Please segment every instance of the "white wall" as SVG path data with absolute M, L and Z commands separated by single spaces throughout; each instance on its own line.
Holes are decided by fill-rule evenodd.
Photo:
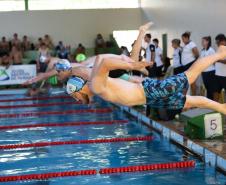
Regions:
M 180 38 L 181 34 L 187 31 L 192 31 L 192 41 L 193 39 L 200 48 L 200 41 L 203 36 L 211 35 L 214 44 L 214 39 L 217 34 L 221 32 L 226 33 L 226 23 L 225 19 L 226 15 L 226 0 L 141 0 L 142 11 L 143 17 L 143 22 L 148 20 L 152 20 L 155 24 L 153 28 L 153 36 L 160 38 L 163 33 L 168 33 L 168 43 L 170 51 L 169 54 L 171 54 L 172 50 L 170 46 L 172 38 Z
M 12 37 L 13 33 L 17 32 L 21 38 L 25 34 L 29 36 L 33 39 L 42 36 L 47 33 L 51 35 L 55 43 L 62 40 L 67 44 L 74 46 L 81 42 L 87 47 L 92 47 L 97 33 L 102 33 L 106 39 L 114 30 L 133 30 L 138 28 L 141 23 L 141 9 L 106 9 L 104 10 L 72 10 L 50 11 L 9 12 L 0 12 L 0 23 L 1 27 L 0 32 L 0 36 Z

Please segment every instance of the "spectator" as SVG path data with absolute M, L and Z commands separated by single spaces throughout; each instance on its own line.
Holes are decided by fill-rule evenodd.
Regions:
M 182 59 L 182 49 L 180 45 L 180 41 L 181 43 L 180 39 L 173 39 L 172 42 L 172 47 L 174 48 L 173 59 L 173 74 L 176 75 L 183 72 Z
M 50 57 L 50 54 L 49 49 L 44 42 L 43 42 L 40 47 L 38 51 L 37 67 L 38 71 L 41 72 L 45 72 L 47 68 Z
M 100 33 L 98 34 L 97 35 L 97 36 L 95 40 L 95 53 L 96 55 L 99 54 L 98 49 L 100 48 L 104 48 L 105 46 L 105 42 L 102 35 Z
M 22 49 L 23 51 L 27 51 L 31 49 L 31 45 L 26 35 L 23 36 L 22 45 L 21 43 Z
M 220 99 L 220 93 L 222 90 L 222 89 L 226 90 L 226 58 L 225 60 L 221 60 L 216 63 L 215 68 L 216 72 L 215 73 L 217 81 L 217 92 L 219 92 L 215 94 L 215 98 L 213 98 L 217 101 L 221 100 Z M 218 34 L 215 39 L 216 41 L 216 43 L 218 47 L 223 45 L 226 46 L 226 38 L 224 34 Z
M 61 59 L 68 59 L 68 57 L 70 53 L 68 48 L 66 47 L 62 47 L 59 51 L 58 49 L 57 56 Z
M 49 35 L 47 33 L 44 37 L 44 40 L 43 41 L 49 49 L 53 49 L 54 46 L 52 41 Z
M 18 37 L 18 34 L 16 33 L 14 33 L 13 38 L 11 42 L 12 47 L 13 46 L 16 46 L 17 48 L 21 48 L 21 42 Z
M 191 66 L 197 59 L 199 57 L 199 53 L 198 49 L 196 45 L 193 41 L 190 40 L 190 36 L 191 34 L 190 32 L 186 32 L 182 34 L 182 40 L 184 44 L 184 46 L 182 52 L 182 58 L 183 72 L 187 71 Z M 191 86 L 191 91 L 192 95 L 196 95 L 196 85 L 194 82 Z
M 207 91 L 207 98 L 214 100 L 214 95 L 217 91 L 217 82 L 215 74 L 215 65 L 213 65 L 209 67 L 202 73 L 203 82 L 205 87 Z M 202 38 L 202 43 L 203 49 L 201 50 L 200 57 L 205 57 L 211 55 L 212 55 L 216 52 L 215 51 L 211 46 L 211 37 L 209 36 Z
M 37 51 L 41 46 L 43 42 L 43 40 L 40 36 L 40 38 L 38 38 L 38 44 L 37 42 L 36 46 Z
M 155 79 L 156 75 L 156 68 L 155 57 L 155 53 L 156 49 L 154 44 L 152 43 L 151 42 L 151 34 L 146 34 L 144 40 L 147 44 L 147 47 L 145 53 L 146 61 L 149 62 L 154 62 L 153 66 L 151 67 L 147 67 L 147 69 L 149 73 L 149 77 L 153 78 L 154 77 Z
M 10 53 L 10 57 L 14 65 L 21 65 L 22 63 L 22 53 L 19 47 L 18 49 L 17 46 L 12 46 L 12 49 Z
M 120 50 L 121 48 L 121 54 L 128 56 L 130 56 L 130 54 L 127 48 L 128 47 L 122 46 L 121 46 Z
M 61 50 L 64 46 L 62 41 L 59 41 L 58 44 L 55 49 L 56 51 L 57 52 Z
M 86 50 L 84 46 L 80 43 L 79 43 L 77 48 L 76 48 L 74 56 L 75 56 L 75 59 L 77 55 L 80 54 L 86 54 Z
M 2 53 L 1 61 L 1 65 L 7 68 L 12 64 L 12 60 L 10 58 L 9 53 L 5 52 L 6 53 Z
M 6 39 L 6 37 L 2 37 L 2 41 L 0 43 L 0 55 L 2 53 L 6 53 L 10 51 L 10 46 Z
M 157 39 L 153 39 L 153 42 L 155 46 L 155 58 L 156 68 L 157 66 L 156 71 L 156 76 L 159 77 L 157 78 L 162 77 L 163 62 L 162 51 L 162 50 L 159 46 L 159 40 Z

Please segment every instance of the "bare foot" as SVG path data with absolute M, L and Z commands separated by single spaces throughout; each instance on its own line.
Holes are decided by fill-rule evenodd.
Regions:
M 145 32 L 154 24 L 153 22 L 149 22 L 145 24 L 141 26 L 140 26 L 139 30 Z
M 225 59 L 226 57 L 226 46 L 220 46 L 218 49 L 217 53 L 221 55 L 219 56 L 223 59 Z

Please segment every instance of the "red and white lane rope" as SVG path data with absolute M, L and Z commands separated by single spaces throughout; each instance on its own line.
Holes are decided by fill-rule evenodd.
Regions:
M 42 142 L 23 144 L 16 144 L 4 145 L 0 145 L 0 149 L 18 149 L 23 148 L 40 147 L 52 146 L 63 145 L 69 145 L 86 144 L 91 144 L 108 143 L 123 142 L 140 141 L 149 141 L 153 139 L 153 137 L 149 136 L 144 136 L 142 137 L 136 137 L 118 138 L 102 139 L 84 140 L 80 140 L 64 141 L 46 142 Z
M 113 111 L 111 108 L 104 108 L 100 109 L 84 109 L 76 110 L 54 111 L 37 112 L 31 112 L 21 113 L 5 114 L 0 114 L 0 118 L 10 118 L 27 117 L 39 116 L 48 115 L 62 115 L 71 114 L 88 113 L 109 113 Z
M 119 173 L 138 172 L 155 170 L 168 169 L 186 168 L 190 168 L 195 167 L 195 161 L 180 161 L 182 162 L 177 162 L 163 163 L 157 164 L 141 165 L 124 167 L 112 168 L 108 168 L 100 169 L 98 173 L 102 175 L 106 174 Z M 34 174 L 23 175 L 5 176 L 0 176 L 0 182 L 20 181 L 37 180 L 45 180 L 53 178 L 58 178 L 74 176 L 96 175 L 98 174 L 97 170 L 93 169 L 88 170 L 73 171 L 59 172 L 48 173 Z
M 55 123 L 51 123 L 35 124 L 30 124 L 16 125 L 12 125 L 0 126 L 0 130 L 10 130 L 14 129 L 29 128 L 47 127 L 63 127 L 72 126 L 89 125 L 106 125 L 117 124 L 121 124 L 128 123 L 128 121 L 126 120 L 113 120 L 109 121 L 93 121 L 87 122 L 89 121 L 72 122 Z

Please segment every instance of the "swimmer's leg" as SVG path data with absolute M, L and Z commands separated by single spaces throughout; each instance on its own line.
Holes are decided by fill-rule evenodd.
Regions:
M 221 104 L 217 102 L 211 100 L 205 97 L 201 96 L 191 96 L 187 95 L 186 97 L 186 101 L 184 109 L 185 108 L 195 108 L 193 107 L 201 108 L 205 108 L 214 110 L 223 114 L 226 115 L 226 104 Z
M 146 32 L 153 24 L 152 22 L 150 22 L 146 23 L 147 24 L 141 26 L 139 29 L 139 34 L 136 41 L 135 42 L 132 48 L 131 54 L 130 58 L 131 58 L 135 61 L 139 61 L 140 50 L 141 50 L 142 45 L 142 41 L 144 37 Z
M 226 58 L 226 47 L 224 46 L 219 47 L 219 48 L 217 53 L 210 56 L 209 56 L 202 58 L 198 59 L 185 73 L 188 79 L 189 83 L 189 84 L 193 84 L 201 73 L 210 66 L 217 62 L 218 61 L 223 59 Z

